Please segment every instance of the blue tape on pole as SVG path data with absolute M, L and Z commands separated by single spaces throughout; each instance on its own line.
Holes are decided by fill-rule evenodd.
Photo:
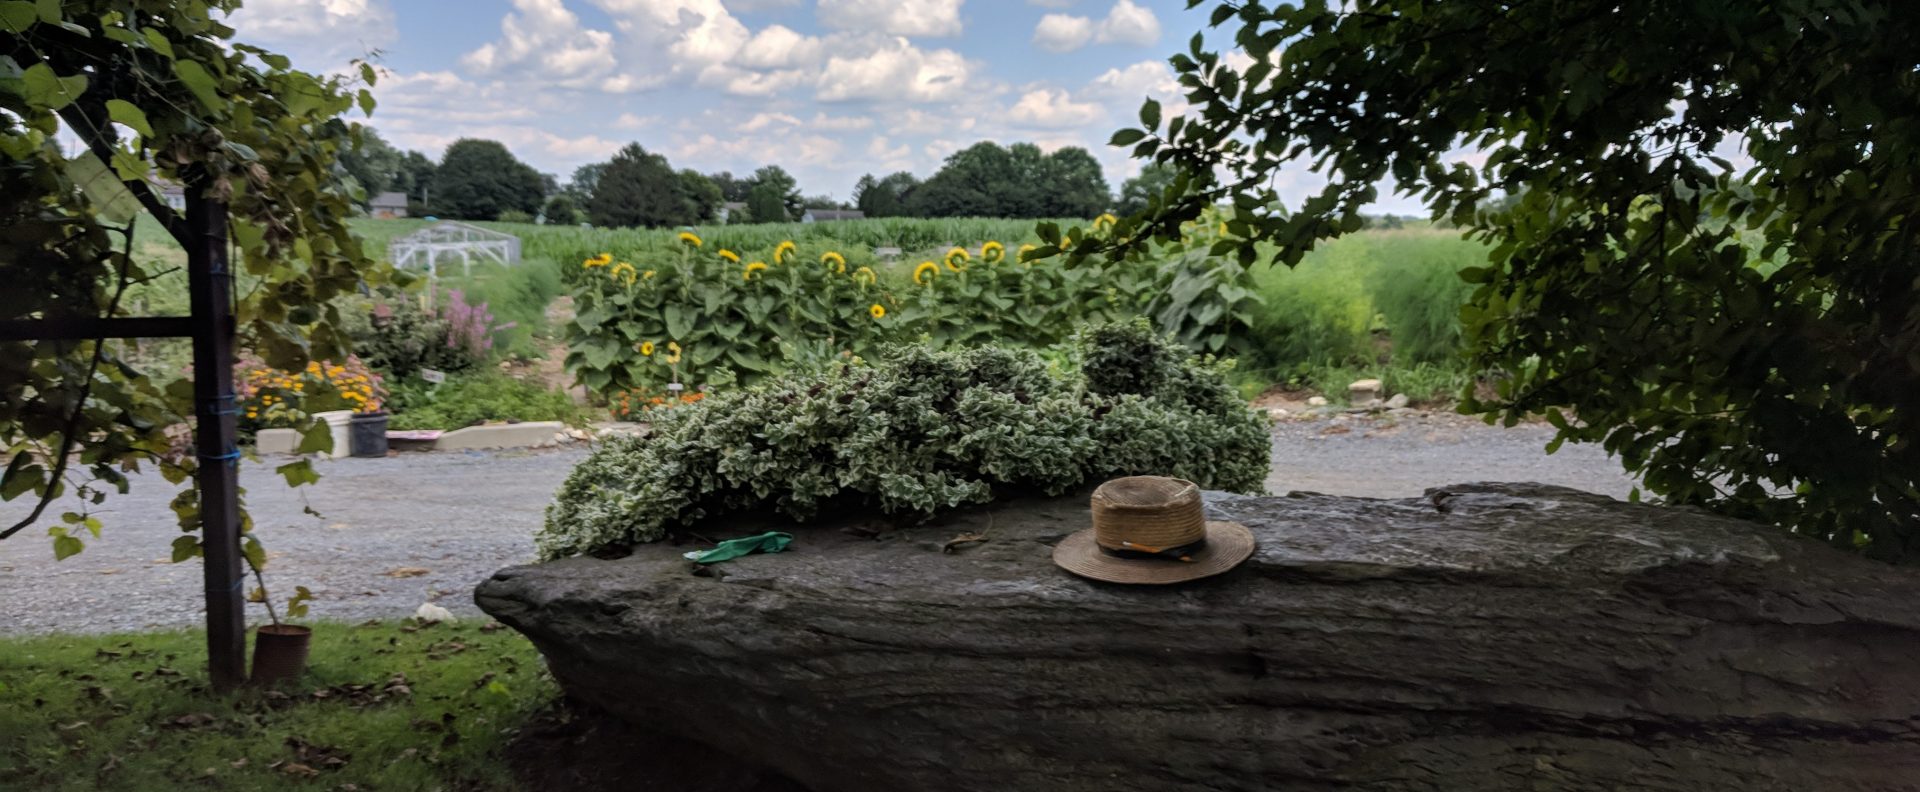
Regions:
M 209 402 L 225 402 L 229 405 L 223 409 L 213 409 L 202 412 L 205 415 L 212 416 L 235 415 L 239 413 L 235 394 L 229 393 L 214 396 Z

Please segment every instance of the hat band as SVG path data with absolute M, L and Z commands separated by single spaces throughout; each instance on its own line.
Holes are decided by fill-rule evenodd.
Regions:
M 1173 547 L 1160 548 L 1123 541 L 1124 548 L 1111 548 L 1104 545 L 1095 544 L 1102 553 L 1119 558 L 1140 560 L 1147 559 L 1159 559 L 1191 562 L 1193 555 L 1203 549 L 1207 542 L 1204 536 L 1194 542 Z

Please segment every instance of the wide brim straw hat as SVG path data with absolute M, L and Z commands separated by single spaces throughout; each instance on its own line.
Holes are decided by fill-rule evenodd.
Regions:
M 1250 529 L 1236 522 L 1206 520 L 1198 486 L 1182 479 L 1153 476 L 1136 476 L 1110 480 L 1097 489 L 1090 500 L 1094 526 L 1070 535 L 1054 547 L 1053 560 L 1060 567 L 1076 575 L 1100 581 L 1131 584 L 1172 584 L 1218 575 L 1248 560 L 1257 545 Z

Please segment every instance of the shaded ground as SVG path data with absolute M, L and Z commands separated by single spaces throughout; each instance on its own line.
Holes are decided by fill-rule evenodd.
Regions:
M 304 584 L 314 591 L 313 616 L 345 621 L 409 615 L 424 602 L 435 602 L 460 614 L 478 614 L 470 599 L 471 587 L 500 567 L 530 561 L 545 506 L 568 471 L 587 453 L 579 446 L 554 450 L 422 454 L 319 462 L 322 482 L 298 492 L 283 487 L 267 465 L 247 463 L 241 482 L 250 488 L 248 503 L 272 559 L 269 582 L 285 590 Z M 1417 496 L 1427 487 L 1470 481 L 1539 481 L 1624 498 L 1632 484 L 1597 447 L 1568 446 L 1550 458 L 1542 452 L 1551 430 L 1545 426 L 1489 427 L 1462 416 L 1417 413 L 1394 417 L 1317 419 L 1276 424 L 1271 491 L 1301 490 L 1375 497 Z M 198 625 L 202 622 L 200 565 L 168 563 L 168 544 L 179 534 L 167 505 L 175 490 L 155 475 L 136 478 L 131 494 L 110 498 L 100 516 L 107 528 L 81 555 L 55 563 L 47 539 L 27 532 L 0 543 L 0 633 L 95 632 Z M 27 512 L 27 503 L 0 503 L 0 520 L 17 519 Z M 324 517 L 302 514 L 303 498 Z

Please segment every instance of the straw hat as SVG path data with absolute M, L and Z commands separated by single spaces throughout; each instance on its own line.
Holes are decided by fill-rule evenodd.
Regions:
M 1091 501 L 1093 527 L 1071 535 L 1054 547 L 1053 560 L 1058 566 L 1080 576 L 1110 582 L 1140 584 L 1170 584 L 1221 574 L 1249 558 L 1256 545 L 1250 530 L 1239 523 L 1206 520 L 1198 486 L 1186 480 L 1153 476 L 1136 476 L 1109 480 L 1094 492 Z

